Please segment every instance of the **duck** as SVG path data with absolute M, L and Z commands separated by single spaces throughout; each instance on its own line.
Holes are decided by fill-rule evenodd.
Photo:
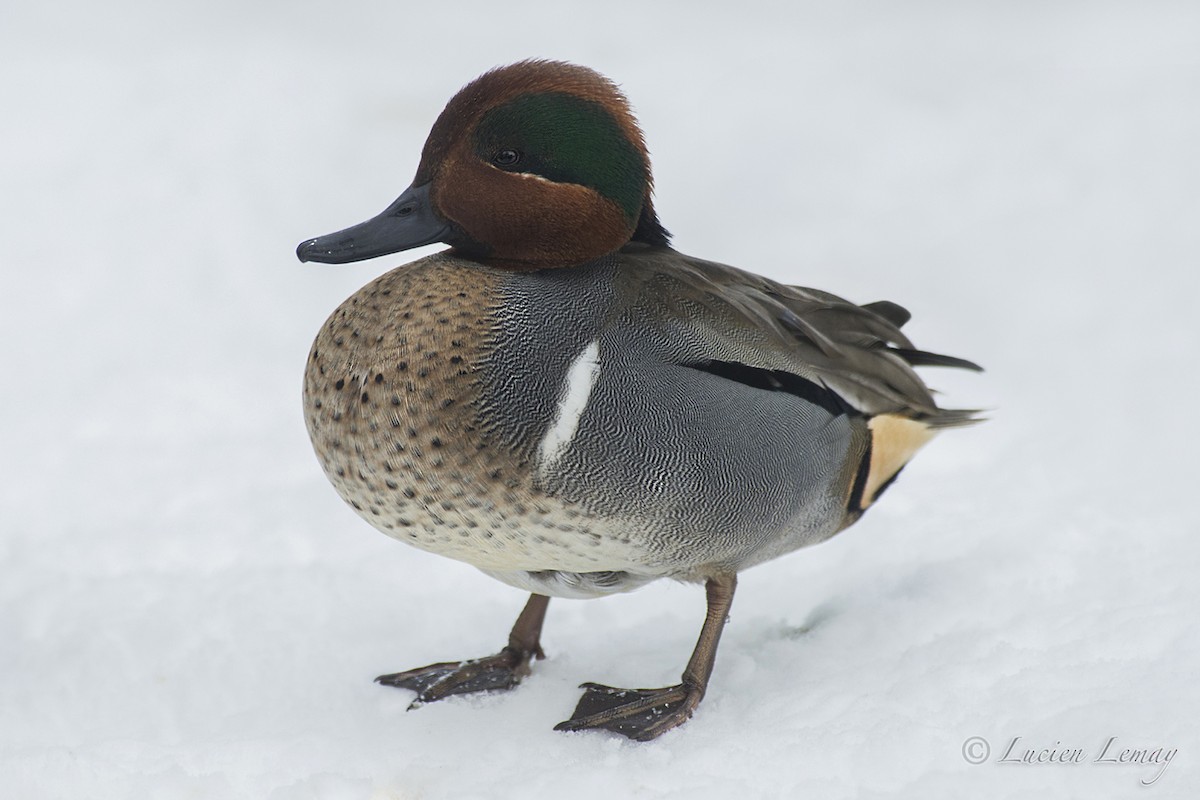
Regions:
M 462 562 L 530 595 L 499 653 L 381 675 L 376 681 L 415 692 L 412 708 L 456 695 L 513 689 L 544 656 L 540 638 L 550 598 L 598 598 L 666 579 L 705 586 L 706 612 L 696 644 L 676 686 L 630 689 L 589 682 L 561 731 L 601 730 L 644 742 L 689 721 L 707 692 L 740 572 L 828 539 L 854 523 L 879 500 L 914 454 L 940 432 L 979 421 L 977 410 L 941 408 L 913 367 L 981 368 L 970 361 L 917 349 L 900 330 L 911 315 L 892 301 L 855 304 L 825 291 L 785 285 L 741 269 L 675 251 L 655 209 L 648 146 L 628 101 L 616 84 L 591 68 L 538 58 L 492 69 L 464 86 L 435 119 L 410 186 L 377 217 L 297 246 L 299 261 L 341 265 L 440 242 L 448 248 L 382 274 L 343 302 L 320 328 L 307 359 L 303 395 L 305 421 L 317 458 L 337 493 L 362 519 L 395 540 Z

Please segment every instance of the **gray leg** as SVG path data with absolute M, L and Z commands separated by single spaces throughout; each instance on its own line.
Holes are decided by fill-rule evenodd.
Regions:
M 658 689 L 625 690 L 588 682 L 581 686 L 585 691 L 570 719 L 557 725 L 555 730 L 572 731 L 597 728 L 604 729 L 641 741 L 647 741 L 687 721 L 704 696 L 713 668 L 717 648 L 736 588 L 736 576 L 731 574 L 712 578 L 706 582 L 707 614 L 700 636 L 679 685 Z
M 376 681 L 382 684 L 413 690 L 418 693 L 409 709 L 456 694 L 509 689 L 517 685 L 522 678 L 530 674 L 530 662 L 545 657 L 540 645 L 540 634 L 549 600 L 547 596 L 532 594 L 510 632 L 508 645 L 495 655 L 458 662 L 444 662 L 403 672 L 379 676 Z

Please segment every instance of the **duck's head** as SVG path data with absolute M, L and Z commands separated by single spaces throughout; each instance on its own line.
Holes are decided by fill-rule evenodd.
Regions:
M 302 243 L 296 251 L 300 260 L 344 264 L 436 242 L 448 243 L 461 255 L 510 269 L 535 269 L 579 265 L 614 251 L 631 240 L 666 247 L 669 235 L 658 221 L 652 203 L 652 176 L 644 139 L 625 97 L 611 81 L 590 69 L 562 62 L 531 60 L 492 70 L 470 83 L 452 98 L 430 131 L 413 184 L 381 214 L 359 225 Z

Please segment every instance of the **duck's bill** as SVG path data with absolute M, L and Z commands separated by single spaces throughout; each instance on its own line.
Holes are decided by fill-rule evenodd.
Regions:
M 340 264 L 358 261 L 389 254 L 444 240 L 449 232 L 448 225 L 433 212 L 429 197 L 429 183 L 419 187 L 411 187 L 378 216 L 359 224 L 337 232 L 302 242 L 296 250 L 299 261 Z

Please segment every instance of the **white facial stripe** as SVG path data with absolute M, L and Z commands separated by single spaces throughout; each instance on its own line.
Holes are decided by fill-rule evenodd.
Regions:
M 504 170 L 494 165 L 490 164 L 489 166 L 496 171 L 526 179 L 534 180 L 546 183 L 556 183 L 537 173 L 525 172 L 515 172 L 507 170 Z
M 548 429 L 539 446 L 539 469 L 544 472 L 552 469 L 565 452 L 577 430 L 580 419 L 586 407 L 599 372 L 598 354 L 599 350 L 598 341 L 593 340 L 573 361 L 567 372 L 554 422 Z

